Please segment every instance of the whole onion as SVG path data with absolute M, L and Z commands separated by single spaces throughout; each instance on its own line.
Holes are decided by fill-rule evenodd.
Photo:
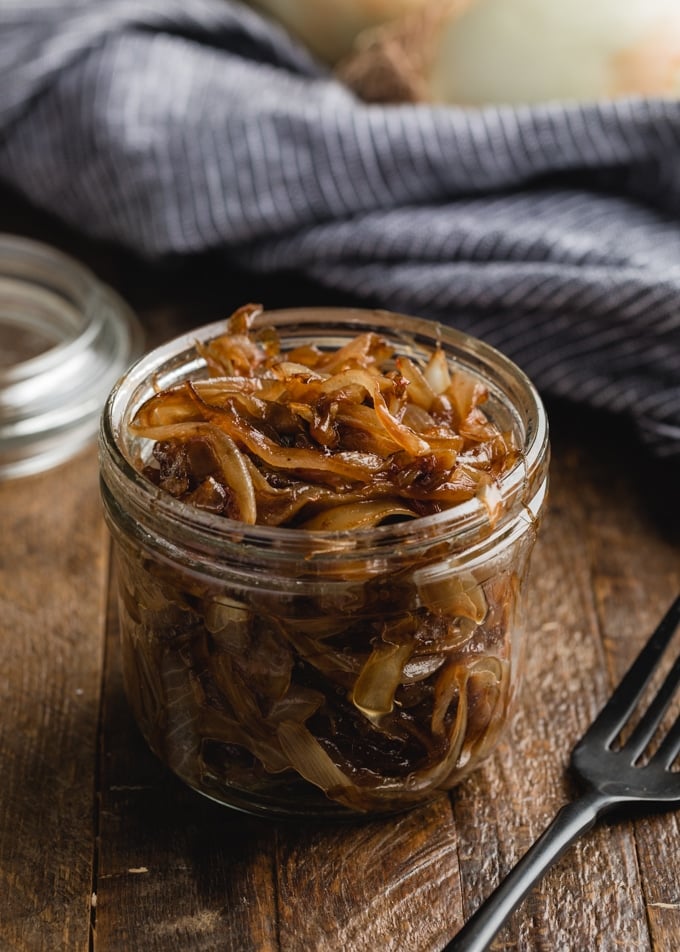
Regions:
M 329 63 L 334 63 L 341 57 L 349 53 L 357 36 L 364 30 L 396 19 L 427 6 L 429 0 L 253 0 L 252 4 L 279 20 L 320 58 Z
M 466 105 L 535 103 L 545 101 L 583 101 L 632 95 L 671 96 L 680 93 L 680 3 L 676 0 L 464 0 L 300 0 L 257 0 L 255 4 L 277 18 L 318 55 L 336 67 L 340 77 L 365 99 L 380 101 L 428 101 Z

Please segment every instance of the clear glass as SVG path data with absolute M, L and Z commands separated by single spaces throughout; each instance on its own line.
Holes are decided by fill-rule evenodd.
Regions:
M 31 240 L 0 234 L 0 479 L 23 476 L 50 468 L 73 455 L 96 437 L 101 410 L 112 385 L 141 350 L 141 333 L 137 320 L 124 302 L 82 265 L 55 249 Z
M 271 815 L 343 815 L 396 811 L 421 803 L 458 783 L 492 751 L 511 714 L 521 678 L 529 562 L 547 489 L 548 441 L 546 415 L 535 389 L 514 364 L 481 342 L 428 321 L 380 311 L 311 308 L 264 313 L 260 323 L 277 327 L 284 348 L 307 343 L 335 349 L 368 329 L 389 339 L 398 353 L 424 359 L 439 342 L 452 365 L 480 378 L 490 390 L 485 412 L 505 431 L 512 431 L 523 454 L 501 483 L 504 513 L 492 528 L 484 505 L 475 498 L 453 509 L 407 522 L 351 532 L 320 532 L 246 525 L 193 509 L 154 487 L 134 467 L 149 451 L 127 426 L 137 410 L 156 390 L 205 373 L 194 345 L 222 333 L 224 325 L 210 325 L 168 344 L 140 360 L 112 392 L 102 418 L 100 449 L 103 501 L 117 552 L 122 650 L 126 690 L 137 721 L 152 750 L 192 788 L 231 807 Z M 375 699 L 377 677 L 382 698 L 376 709 L 361 704 L 366 691 Z

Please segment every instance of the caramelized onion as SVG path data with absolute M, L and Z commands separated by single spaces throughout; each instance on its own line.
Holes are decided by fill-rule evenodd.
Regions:
M 430 564 L 413 566 L 407 550 L 396 574 L 351 558 L 327 565 L 312 591 L 297 577 L 283 597 L 258 579 L 257 593 L 244 594 L 237 586 L 203 590 L 191 576 L 154 563 L 122 576 L 123 606 L 130 623 L 146 633 L 135 640 L 136 668 L 128 679 L 148 735 L 175 768 L 197 786 L 214 777 L 255 792 L 302 778 L 353 810 L 388 809 L 421 800 L 425 793 L 450 789 L 480 752 L 490 747 L 506 717 L 510 694 L 509 625 L 504 606 L 517 598 L 512 577 L 491 582 L 477 570 L 465 571 L 444 551 Z M 310 552 L 322 533 L 338 533 L 351 551 L 353 533 L 429 515 L 478 497 L 492 527 L 503 514 L 500 480 L 519 456 L 511 440 L 484 411 L 487 389 L 451 366 L 440 347 L 422 359 L 401 356 L 377 333 L 361 333 L 334 351 L 306 344 L 285 351 L 272 328 L 255 329 L 252 321 L 263 309 L 249 304 L 232 315 L 223 334 L 196 348 L 205 365 L 204 374 L 157 392 L 139 408 L 130 426 L 142 445 L 139 469 L 160 488 L 183 502 L 247 524 L 280 526 L 310 533 Z
M 374 526 L 386 519 L 407 519 L 449 508 L 479 494 L 493 523 L 501 514 L 495 483 L 518 457 L 509 440 L 480 409 L 488 394 L 480 384 L 460 372 L 451 372 L 444 351 L 436 347 L 422 368 L 410 358 L 395 354 L 391 346 L 375 332 L 360 334 L 333 352 L 306 345 L 283 352 L 273 328 L 253 332 L 252 321 L 263 309 L 255 304 L 242 307 L 228 320 L 225 333 L 197 348 L 209 375 L 156 393 L 137 412 L 131 425 L 138 436 L 164 444 L 163 464 L 173 477 L 165 479 L 152 458 L 144 469 L 149 477 L 182 500 L 246 522 L 340 531 Z M 216 460 L 213 473 L 193 472 L 184 444 L 202 439 Z M 174 478 L 177 468 L 182 471 L 182 479 Z

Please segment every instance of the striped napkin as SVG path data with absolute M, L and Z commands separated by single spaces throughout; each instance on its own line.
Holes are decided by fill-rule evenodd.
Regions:
M 490 341 L 521 365 L 543 393 L 630 418 L 657 457 L 680 457 L 680 102 L 643 99 L 591 104 L 469 109 L 416 105 L 364 105 L 279 28 L 239 2 L 211 0 L 0 0 L 0 178 L 40 206 L 88 234 L 117 241 L 148 257 L 218 250 L 233 267 L 261 273 L 289 270 L 368 304 L 435 318 Z

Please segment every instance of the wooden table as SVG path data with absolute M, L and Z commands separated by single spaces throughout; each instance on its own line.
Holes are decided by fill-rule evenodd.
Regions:
M 424 952 L 440 949 L 574 791 L 565 772 L 569 751 L 680 587 L 677 507 L 659 506 L 659 472 L 630 440 L 625 426 L 569 409 L 551 407 L 553 446 L 551 503 L 533 563 L 530 637 L 525 687 L 518 715 L 495 757 L 450 796 L 397 818 L 337 826 L 312 823 L 277 825 L 223 809 L 186 789 L 149 753 L 135 727 L 123 693 L 117 642 L 115 601 L 110 584 L 110 543 L 102 520 L 94 449 L 50 473 L 0 485 L 0 950 L 172 951 L 283 950 L 287 952 L 385 950 Z M 493 948 L 511 950 L 680 950 L 680 815 L 672 813 L 601 826 L 575 846 L 519 909 Z M 212 277 L 207 263 L 151 268 L 111 249 L 81 241 L 16 203 L 4 226 L 53 241 L 82 258 L 117 286 L 141 313 L 152 343 L 262 294 L 262 287 Z M 266 306 L 309 302 L 312 290 L 284 283 L 269 290 Z

